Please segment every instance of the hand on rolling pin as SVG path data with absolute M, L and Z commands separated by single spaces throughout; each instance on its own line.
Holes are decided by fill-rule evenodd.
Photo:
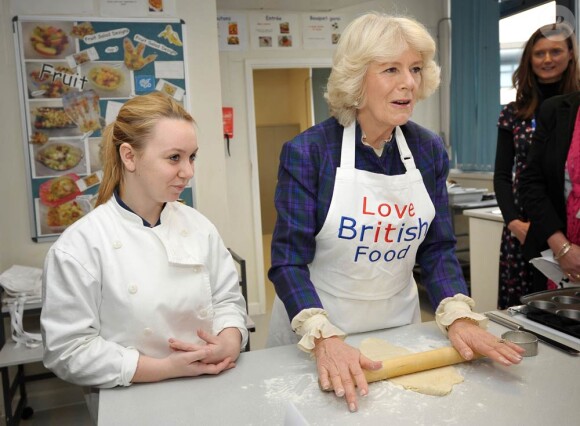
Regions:
M 469 360 L 473 359 L 475 353 L 480 354 L 489 358 L 506 366 L 520 363 L 525 350 L 516 344 L 498 338 L 467 319 L 457 319 L 449 326 L 448 333 L 449 339 L 455 348 L 461 355 L 464 359 Z
M 382 360 L 382 367 L 377 370 L 363 370 L 365 378 L 367 383 L 390 379 L 396 377 L 420 372 L 461 363 L 466 361 L 455 348 L 448 346 L 428 351 L 416 353 L 412 353 Z M 478 354 L 473 358 L 479 358 L 482 356 Z M 334 390 L 331 388 L 326 391 Z
M 350 346 L 338 337 L 331 337 L 324 339 L 317 339 L 313 353 L 316 359 L 320 385 L 323 390 L 334 389 L 336 396 L 341 397 L 345 397 L 350 411 L 355 412 L 358 408 L 355 386 L 358 387 L 361 396 L 366 396 L 368 393 L 368 385 L 362 369 L 371 370 L 379 370 L 383 364 L 379 361 L 373 361 L 361 354 L 359 350 Z

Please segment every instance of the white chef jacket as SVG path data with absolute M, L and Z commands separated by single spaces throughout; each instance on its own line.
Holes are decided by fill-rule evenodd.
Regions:
M 190 343 L 202 343 L 196 333 L 199 328 L 215 335 L 228 327 L 237 327 L 242 334 L 241 348 L 245 346 L 247 338 L 245 302 L 239 288 L 237 270 L 214 225 L 196 210 L 177 202 L 167 203 L 161 214 L 161 224 L 153 228 L 145 227 L 140 217 L 122 207 L 112 198 L 69 227 L 51 248 L 46 256 L 43 280 L 43 306 L 41 314 L 41 328 L 44 344 L 44 364 L 60 378 L 79 385 L 103 387 L 129 386 L 136 370 L 139 354 L 159 358 L 169 355 L 168 339 L 172 337 Z

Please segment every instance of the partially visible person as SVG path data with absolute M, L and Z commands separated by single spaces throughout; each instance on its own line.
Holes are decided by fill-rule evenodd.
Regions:
M 281 152 L 275 203 L 278 214 L 272 241 L 272 266 L 268 274 L 276 289 L 268 346 L 296 343 L 315 357 L 321 386 L 327 389 L 333 387 L 336 395 L 346 399 L 349 410 L 357 411 L 356 385 L 360 395 L 367 395 L 369 390 L 362 369 L 373 370 L 381 367 L 381 362 L 373 362 L 343 340 L 346 334 L 400 326 L 421 322 L 418 292 L 412 271 L 417 261 L 420 265 L 422 281 L 436 310 L 436 322 L 465 360 L 479 352 L 506 366 L 521 362 L 522 348 L 505 342 L 485 331 L 486 317 L 473 311 L 474 301 L 467 296 L 467 288 L 455 252 L 456 242 L 451 223 L 446 182 L 450 160 L 440 137 L 410 120 L 416 102 L 431 95 L 439 85 L 439 68 L 434 61 L 435 43 L 424 26 L 412 19 L 368 12 L 351 22 L 342 34 L 335 53 L 326 95 L 332 117 L 312 127 L 285 144 Z
M 539 288 L 546 289 L 546 278 L 530 264 L 523 254 L 521 245 L 525 242 L 530 224 L 528 215 L 523 207 L 520 197 L 520 176 L 526 166 L 528 153 L 536 124 L 536 115 L 543 101 L 556 95 L 569 93 L 580 89 L 580 77 L 578 67 L 578 55 L 575 33 L 566 23 L 557 23 L 541 27 L 534 32 L 525 45 L 520 63 L 512 78 L 513 84 L 517 91 L 516 100 L 506 105 L 500 113 L 494 176 L 494 190 L 505 223 L 501 239 L 498 299 L 498 308 L 503 309 L 520 304 L 520 298 Z
M 107 388 L 141 382 L 155 382 L 171 378 L 220 373 L 233 367 L 247 340 L 245 303 L 239 288 L 236 268 L 215 227 L 197 211 L 177 201 L 194 173 L 194 161 L 199 150 L 194 119 L 172 98 L 159 92 L 131 98 L 121 108 L 115 121 L 104 129 L 102 143 L 104 173 L 95 209 L 66 229 L 49 251 L 45 259 L 41 321 L 44 346 L 44 364 L 60 378 L 78 385 Z
M 544 102 L 538 118 L 537 128 L 528 158 L 528 165 L 521 177 L 521 192 L 524 207 L 528 213 L 531 223 L 523 249 L 526 256 L 531 258 L 540 256 L 542 251 L 548 248 L 552 250 L 554 257 L 571 284 L 580 284 L 580 116 L 579 112 L 580 100 L 580 91 L 571 94 L 554 97 Z M 536 288 L 540 291 L 546 289 Z

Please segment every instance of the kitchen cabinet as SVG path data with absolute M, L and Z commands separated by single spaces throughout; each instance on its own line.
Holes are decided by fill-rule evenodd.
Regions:
M 483 312 L 497 309 L 499 278 L 499 262 L 501 238 L 504 222 L 498 207 L 489 207 L 485 208 L 464 210 L 463 214 L 469 218 L 469 240 L 470 274 L 471 296 L 476 301 L 476 311 Z
M 2 383 L 4 410 L 7 426 L 16 425 L 23 419 L 33 416 L 33 410 L 27 404 L 26 382 L 50 378 L 55 376 L 51 373 L 42 373 L 30 375 L 26 375 L 25 370 L 25 366 L 32 363 L 41 362 L 43 358 L 43 348 L 41 344 L 36 347 L 29 348 L 24 345 L 18 345 L 10 339 L 10 328 L 9 323 L 5 324 L 4 319 L 9 317 L 9 313 L 7 307 L 2 304 L 2 323 L 0 329 L 0 373 L 2 377 Z M 41 303 L 34 303 L 25 306 L 24 316 L 40 316 Z M 15 374 L 11 378 L 11 369 L 16 369 Z M 15 408 L 13 402 L 18 397 L 18 401 Z

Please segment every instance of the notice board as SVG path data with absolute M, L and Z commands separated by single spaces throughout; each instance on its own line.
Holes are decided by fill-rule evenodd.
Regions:
M 13 20 L 22 119 L 23 141 L 25 155 L 31 231 L 33 241 L 52 241 L 69 226 L 93 208 L 102 174 L 102 166 L 99 155 L 102 128 L 115 119 L 120 106 L 130 98 L 157 90 L 167 93 L 188 108 L 187 74 L 184 41 L 185 24 L 181 20 L 159 19 L 124 20 L 89 18 L 17 16 Z M 194 192 L 191 183 L 181 195 L 182 202 L 194 206 Z

